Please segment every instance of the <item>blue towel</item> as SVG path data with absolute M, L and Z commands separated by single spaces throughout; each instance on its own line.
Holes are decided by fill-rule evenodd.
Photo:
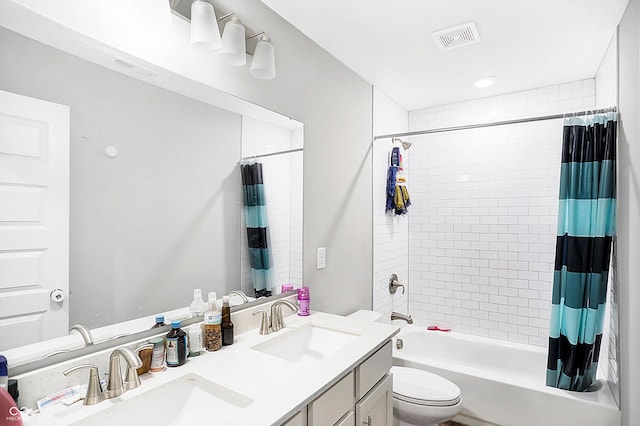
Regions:
M 396 188 L 396 177 L 398 166 L 390 166 L 388 172 L 386 194 L 386 206 L 385 213 L 390 211 L 395 210 L 394 200 Z
M 396 175 L 399 168 L 400 160 L 400 151 L 399 147 L 394 147 L 391 153 L 391 157 L 390 161 L 391 165 L 388 171 L 386 192 L 387 196 L 386 201 L 386 207 L 385 212 L 395 210 L 394 200 L 396 188 Z

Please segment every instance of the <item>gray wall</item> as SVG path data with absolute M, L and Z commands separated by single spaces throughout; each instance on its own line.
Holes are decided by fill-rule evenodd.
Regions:
M 0 89 L 71 106 L 71 114 L 70 299 L 70 322 L 94 327 L 190 304 L 194 287 L 225 292 L 239 287 L 239 247 L 240 231 L 239 190 L 240 180 L 236 164 L 240 157 L 241 143 L 241 123 L 240 116 L 116 73 L 0 28 Z M 108 144 L 119 148 L 118 158 L 109 159 L 103 153 Z
M 627 10 L 620 24 L 618 33 L 618 105 L 620 114 L 618 148 L 618 227 L 616 240 L 618 297 L 620 321 L 619 325 L 620 365 L 620 397 L 623 426 L 637 425 L 640 418 L 640 365 L 640 334 L 636 328 L 640 323 L 640 288 L 638 281 L 640 274 L 640 263 L 637 258 L 640 251 L 640 81 L 640 0 L 630 0 Z

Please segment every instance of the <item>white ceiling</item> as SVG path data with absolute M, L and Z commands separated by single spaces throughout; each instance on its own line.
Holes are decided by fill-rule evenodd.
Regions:
M 594 77 L 629 0 L 363 0 L 261 0 L 267 5 L 347 66 L 408 110 L 513 92 Z M 432 32 L 475 20 L 482 42 L 442 52 L 430 36 Z M 489 88 L 479 89 L 472 86 L 476 79 L 486 75 L 497 76 L 496 83 Z

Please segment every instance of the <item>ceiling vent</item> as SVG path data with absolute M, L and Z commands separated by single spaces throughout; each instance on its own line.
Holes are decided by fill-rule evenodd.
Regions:
M 443 51 L 449 50 L 479 42 L 480 37 L 474 21 L 431 33 L 438 47 Z

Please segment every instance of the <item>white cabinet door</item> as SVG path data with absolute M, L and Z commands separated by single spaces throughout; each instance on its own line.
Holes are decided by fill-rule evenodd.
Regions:
M 337 422 L 349 411 L 353 410 L 354 402 L 354 373 L 352 371 L 308 405 L 308 422 L 309 426 L 320 426 L 333 425 Z
M 374 388 L 370 390 L 368 394 L 356 404 L 356 426 L 393 426 L 393 402 L 392 379 L 392 375 L 388 374 L 385 378 L 380 381 Z
M 69 232 L 69 107 L 0 90 L 0 350 L 32 343 L 45 339 L 66 335 L 68 330 Z M 59 302 L 52 301 L 50 295 L 53 289 L 61 289 L 63 300 Z

